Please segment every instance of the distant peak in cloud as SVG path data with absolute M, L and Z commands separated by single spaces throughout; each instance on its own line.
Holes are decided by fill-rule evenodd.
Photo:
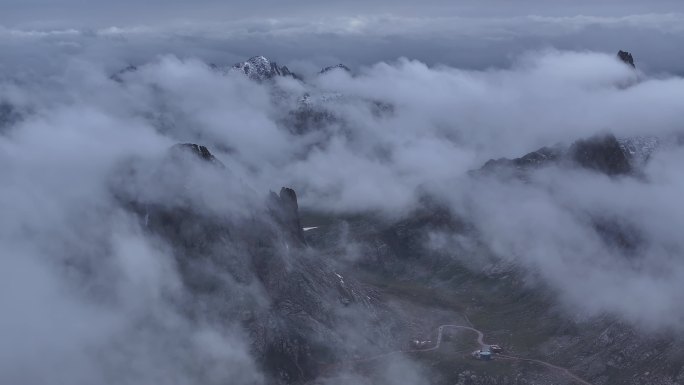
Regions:
M 255 56 L 245 61 L 234 65 L 231 69 L 241 71 L 251 79 L 261 81 L 273 78 L 277 76 L 281 76 L 299 78 L 296 74 L 292 73 L 286 66 L 279 67 L 276 62 L 274 62 L 263 56 Z
M 196 156 L 205 161 L 223 166 L 223 164 L 210 152 L 206 146 L 192 143 L 183 143 L 174 145 L 171 151 L 178 152 L 187 152 L 191 153 Z
M 110 79 L 122 84 L 123 80 L 123 76 L 124 76 L 128 73 L 136 72 L 139 68 L 134 65 L 128 65 L 127 67 L 110 76 Z
M 526 172 L 547 166 L 565 164 L 578 166 L 582 168 L 613 176 L 630 174 L 645 163 L 653 152 L 657 149 L 659 142 L 658 137 L 634 137 L 618 139 L 612 134 L 603 134 L 575 141 L 571 146 L 567 147 L 560 144 L 549 147 L 544 147 L 529 153 L 519 158 L 511 159 L 504 158 L 488 161 L 479 171 L 487 173 L 504 170 L 513 171 L 514 176 L 523 177 Z
M 634 68 L 636 68 L 634 62 L 633 55 L 629 52 L 620 50 L 617 55 L 620 60 Z
M 329 72 L 335 70 L 342 70 L 347 72 L 350 73 L 351 71 L 347 66 L 341 63 L 336 65 L 330 66 L 328 66 L 324 68 L 320 71 L 321 74 Z

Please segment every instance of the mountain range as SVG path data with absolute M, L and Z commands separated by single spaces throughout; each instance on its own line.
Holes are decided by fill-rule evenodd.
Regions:
M 669 332 L 649 333 L 610 314 L 575 318 L 559 304 L 557 289 L 514 261 L 499 257 L 494 243 L 476 221 L 449 208 L 444 198 L 424 192 L 409 214 L 395 217 L 371 211 L 351 214 L 303 206 L 291 185 L 276 191 L 256 191 L 231 169 L 235 165 L 224 155 L 231 152 L 208 141 L 201 143 L 178 142 L 159 157 L 127 159 L 109 178 L 109 188 L 118 205 L 135 218 L 146 235 L 169 246 L 187 294 L 170 300 L 188 319 L 206 319 L 215 324 L 238 325 L 248 335 L 248 345 L 269 384 L 409 384 L 412 380 L 403 368 L 417 363 L 424 384 L 492 385 L 575 384 L 684 384 L 684 350 L 679 336 Z M 677 139 L 648 136 L 618 137 L 608 131 L 595 136 L 579 137 L 570 143 L 554 143 L 514 158 L 490 159 L 464 175 L 461 183 L 506 183 L 524 186 L 539 184 L 538 175 L 547 171 L 561 178 L 568 172 L 584 173 L 592 177 L 624 181 L 644 180 L 643 171 L 663 147 L 680 145 Z M 386 101 L 358 98 L 340 93 L 313 91 L 295 95 L 280 123 L 296 137 L 315 133 L 324 125 L 333 125 L 344 134 L 347 121 L 329 106 L 360 102 L 376 117 L 391 116 L 398 107 Z M 646 237 L 635 227 L 604 212 L 579 213 L 598 242 L 639 264 L 636 255 Z M 260 55 L 233 65 L 207 65 L 213 70 L 229 76 L 236 73 L 273 89 L 270 97 L 281 98 L 276 79 L 285 78 L 305 82 L 304 78 Z M 0 131 L 22 119 L 22 112 L 9 104 L 0 104 Z M 205 196 L 223 196 L 234 215 L 190 202 L 206 202 Z M 120 85 L 134 80 L 139 67 L 129 66 L 109 78 Z M 488 349 L 490 344 L 503 349 L 492 361 L 473 358 L 473 352 Z M 317 77 L 336 71 L 352 74 L 347 66 L 340 64 L 322 68 Z M 632 55 L 621 50 L 617 57 L 629 67 L 636 69 Z M 326 143 L 321 134 L 309 141 L 310 149 Z M 206 183 L 198 174 L 220 183 Z

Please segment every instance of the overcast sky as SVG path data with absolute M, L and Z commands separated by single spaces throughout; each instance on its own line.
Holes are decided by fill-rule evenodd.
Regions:
M 473 69 L 510 66 L 515 57 L 525 52 L 553 48 L 566 50 L 614 53 L 621 49 L 633 52 L 641 71 L 681 73 L 684 53 L 676 49 L 684 37 L 684 2 L 671 0 L 645 1 L 641 0 L 557 1 L 525 0 L 512 2 L 503 0 L 463 1 L 428 0 L 419 2 L 402 0 L 359 1 L 326 1 L 298 0 L 285 2 L 272 0 L 240 1 L 199 0 L 191 2 L 175 0 L 123 1 L 81 0 L 0 0 L 0 48 L 5 54 L 0 61 L 0 70 L 6 73 L 25 69 L 28 61 L 34 70 L 39 67 L 64 68 L 63 61 L 81 58 L 102 63 L 109 71 L 124 65 L 149 62 L 160 55 L 170 54 L 182 57 L 195 57 L 219 64 L 231 64 L 255 55 L 265 55 L 300 72 L 316 72 L 316 67 L 343 62 L 352 68 L 405 57 L 420 60 L 430 65 L 442 64 Z
M 586 15 L 620 16 L 638 13 L 665 13 L 682 11 L 682 3 L 675 0 L 596 0 L 554 1 L 532 0 L 513 1 L 499 0 L 462 0 L 458 1 L 438 0 L 411 1 L 403 0 L 381 0 L 365 1 L 357 0 L 335 1 L 294 0 L 285 2 L 273 0 L 238 1 L 200 0 L 196 1 L 162 0 L 135 1 L 131 0 L 112 1 L 96 0 L 2 0 L 3 10 L 0 22 L 12 25 L 68 22 L 80 25 L 142 23 L 158 23 L 166 18 L 205 20 L 227 20 L 244 17 L 327 16 L 378 14 L 386 14 L 419 16 L 492 15 L 504 16 L 538 14 L 561 16 Z

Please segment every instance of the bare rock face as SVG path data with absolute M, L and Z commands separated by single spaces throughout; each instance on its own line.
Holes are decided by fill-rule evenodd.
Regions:
M 305 243 L 303 230 L 301 224 L 299 214 L 299 210 L 296 192 L 290 188 L 283 187 L 278 195 L 271 191 L 271 209 L 275 219 L 290 233 L 290 235 L 299 241 L 303 244 Z
M 286 66 L 279 67 L 276 62 L 272 62 L 267 58 L 263 56 L 255 56 L 244 62 L 235 64 L 232 69 L 243 73 L 251 79 L 258 81 L 263 81 L 274 78 L 278 76 L 297 78 L 299 78 L 296 74 L 292 73 Z
M 182 144 L 177 144 L 171 148 L 171 154 L 176 157 L 186 155 L 194 156 L 202 160 L 224 168 L 225 166 L 222 162 L 217 159 L 209 150 L 206 146 L 189 143 L 184 143 Z
M 628 157 L 623 151 L 618 141 L 614 135 L 608 134 L 609 135 L 597 136 L 584 140 L 578 140 L 569 148 L 569 155 L 574 162 L 583 168 L 593 170 L 610 175 L 622 175 L 630 173 L 632 170 Z
M 124 79 L 125 75 L 138 71 L 137 67 L 133 65 L 130 65 L 125 68 L 110 76 L 110 79 L 118 83 L 124 83 Z
M 246 61 L 235 64 L 231 66 L 219 65 L 212 63 L 207 64 L 209 68 L 222 74 L 226 74 L 233 71 L 236 71 L 244 74 L 251 79 L 257 81 L 264 81 L 278 77 L 291 77 L 297 79 L 301 78 L 298 75 L 292 72 L 285 66 L 279 66 L 274 62 L 263 56 L 254 56 Z M 121 84 L 125 82 L 126 75 L 138 71 L 138 66 L 130 65 L 111 75 L 110 79 Z
M 272 193 L 250 203 L 249 215 L 231 215 L 204 209 L 189 199 L 166 200 L 135 193 L 139 190 L 125 190 L 127 185 L 142 184 L 156 189 L 178 185 L 171 194 L 184 195 L 186 190 L 216 188 L 213 184 L 205 185 L 200 178 L 191 183 L 170 183 L 167 179 L 181 179 L 198 167 L 209 167 L 217 178 L 233 178 L 206 146 L 190 143 L 174 145 L 169 151 L 169 155 L 152 164 L 138 165 L 137 169 L 153 169 L 141 177 L 132 176 L 136 167 L 125 168 L 117 177 L 113 193 L 125 208 L 137 216 L 145 230 L 164 242 L 173 255 L 187 296 L 179 305 L 190 318 L 204 319 L 220 327 L 239 327 L 248 334 L 252 349 L 272 384 L 303 383 L 317 376 L 322 363 L 332 362 L 350 353 L 339 347 L 344 345 L 344 337 L 337 332 L 342 310 L 351 305 L 371 310 L 375 305 L 370 300 L 375 296 L 351 277 L 342 278 L 335 268 L 306 245 L 300 219 L 297 195 L 293 189 L 283 187 L 278 194 Z
M 635 68 L 634 60 L 632 54 L 626 51 L 624 51 L 620 50 L 617 55 L 620 60 L 626 64 L 631 66 L 631 67 Z
M 519 158 L 510 159 L 506 158 L 492 159 L 486 162 L 480 170 L 486 173 L 496 172 L 502 170 L 510 170 L 518 173 L 528 171 L 557 163 L 565 156 L 565 149 L 559 146 L 552 147 L 544 147 L 529 153 Z
M 653 136 L 633 136 L 635 137 L 622 138 L 618 139 L 621 148 L 630 161 L 633 167 L 637 168 L 641 167 L 647 163 L 653 153 L 658 150 L 661 144 L 661 140 L 657 137 Z
M 320 71 L 320 74 L 328 73 L 328 72 L 336 70 L 341 70 L 346 72 L 351 73 L 351 70 L 345 65 L 341 63 L 333 66 L 328 66 L 324 68 Z
M 522 176 L 527 172 L 543 167 L 554 165 L 560 165 L 575 166 L 612 176 L 630 174 L 633 170 L 629 153 L 624 145 L 620 143 L 613 134 L 599 135 L 590 138 L 578 140 L 569 147 L 558 145 L 550 147 L 545 147 L 527 154 L 519 158 L 510 159 L 504 158 L 488 160 L 479 171 L 486 173 L 501 171 L 510 171 L 516 176 Z

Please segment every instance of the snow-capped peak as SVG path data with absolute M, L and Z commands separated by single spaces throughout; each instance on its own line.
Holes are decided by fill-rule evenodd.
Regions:
M 232 69 L 243 73 L 253 80 L 262 81 L 273 78 L 277 76 L 287 76 L 296 77 L 286 66 L 280 67 L 274 62 L 263 56 L 255 56 L 246 61 L 235 64 Z

